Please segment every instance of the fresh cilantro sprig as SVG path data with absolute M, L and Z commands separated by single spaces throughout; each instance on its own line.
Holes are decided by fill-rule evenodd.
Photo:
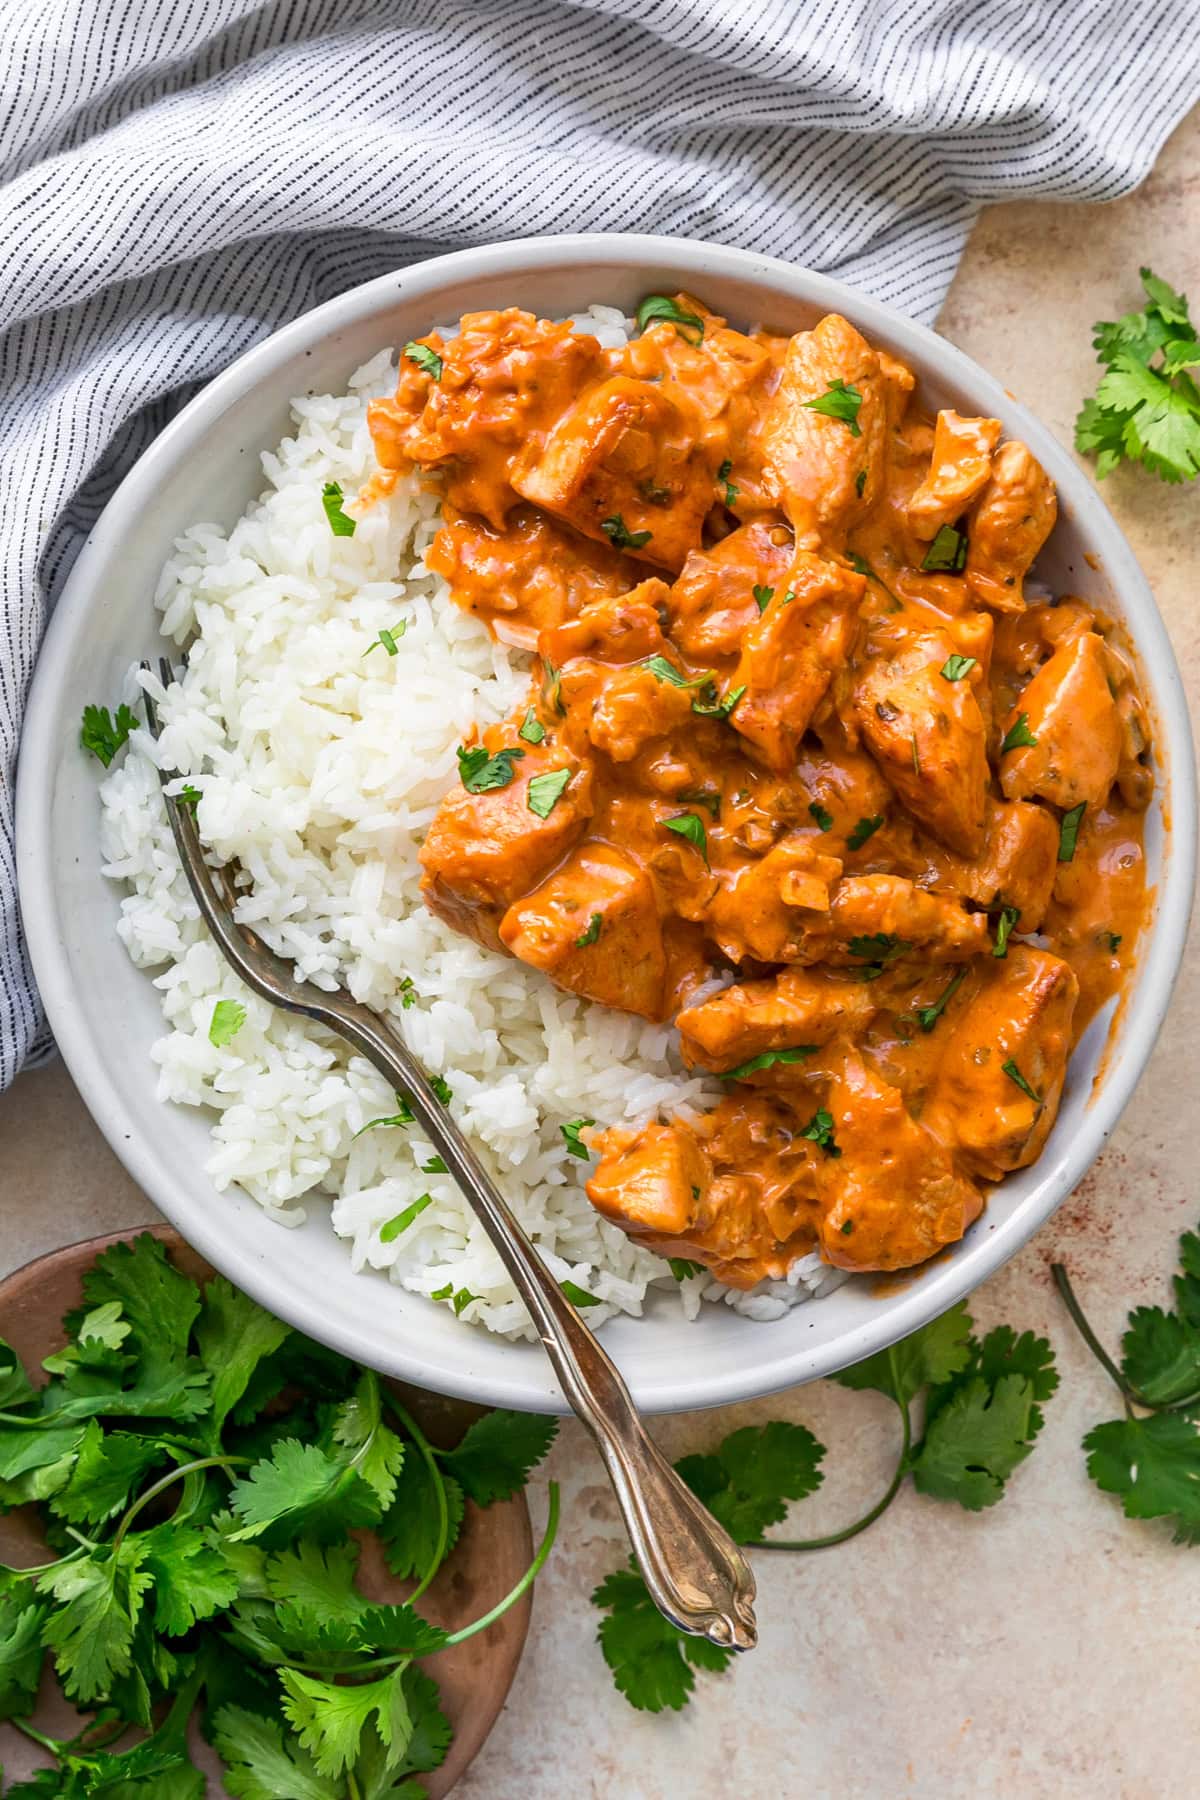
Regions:
M 61 1553 L 33 1569 L 0 1568 L 0 1719 L 12 1719 L 53 1757 L 56 1767 L 24 1787 L 29 1796 L 78 1799 L 136 1792 L 154 1800 L 201 1800 L 205 1782 L 188 1758 L 186 1727 L 195 1708 L 225 1764 L 225 1791 L 252 1800 L 345 1800 L 423 1795 L 414 1778 L 441 1763 L 451 1738 L 434 1683 L 414 1662 L 484 1630 L 525 1592 L 546 1560 L 558 1525 L 558 1494 L 552 1483 L 546 1535 L 529 1568 L 498 1606 L 453 1634 L 423 1618 L 415 1605 L 455 1546 L 467 1496 L 482 1507 L 515 1494 L 553 1441 L 555 1421 L 510 1412 L 484 1415 L 453 1448 L 435 1447 L 375 1376 L 289 1330 L 218 1276 L 202 1290 L 173 1264 L 159 1241 L 147 1235 L 104 1252 L 84 1278 L 82 1306 L 67 1319 L 68 1344 L 45 1361 L 49 1382 L 37 1390 L 10 1346 L 0 1343 L 0 1509 L 31 1502 L 39 1505 L 49 1547 Z M 406 1603 L 376 1606 L 357 1588 L 358 1528 L 377 1531 L 395 1571 L 418 1579 Z M 53 1738 L 29 1723 L 47 1658 L 68 1698 L 95 1715 L 73 1739 Z M 129 1750 L 110 1747 L 133 1727 L 144 1735 Z
M 84 706 L 80 735 L 81 746 L 92 753 L 106 767 L 110 766 L 118 752 L 125 744 L 131 732 L 138 727 L 138 719 L 127 704 L 121 703 L 113 717 L 105 706 L 90 705 Z
M 1175 483 L 1200 476 L 1200 389 L 1195 372 L 1200 366 L 1200 340 L 1189 317 L 1188 301 L 1146 267 L 1140 271 L 1148 305 L 1115 321 L 1097 322 L 1093 341 L 1098 360 L 1105 369 L 1094 396 L 1085 401 L 1075 421 L 1075 444 L 1080 453 L 1096 456 L 1097 477 L 1103 478 L 1124 461 L 1138 462 L 1165 481 Z
M 960 1303 L 924 1328 L 836 1377 L 845 1388 L 883 1393 L 900 1412 L 901 1440 L 895 1471 L 881 1498 L 859 1520 L 826 1535 L 805 1539 L 777 1539 L 764 1535 L 785 1518 L 789 1505 L 815 1492 L 822 1482 L 825 1449 L 804 1426 L 776 1421 L 735 1431 L 710 1454 L 687 1456 L 675 1464 L 680 1475 L 739 1543 L 757 1548 L 808 1552 L 844 1544 L 868 1529 L 891 1506 L 909 1476 L 919 1493 L 978 1511 L 998 1502 L 1012 1473 L 1029 1454 L 1043 1421 L 1042 1407 L 1058 1386 L 1053 1352 L 1047 1340 L 1001 1326 L 977 1340 L 966 1307 Z M 720 1672 L 729 1666 L 734 1653 L 680 1632 L 657 1612 L 633 1563 L 610 1574 L 591 1595 L 604 1614 L 597 1636 L 618 1690 L 640 1711 L 682 1710 L 694 1691 L 696 1670 Z M 1200 1330 L 1200 1239 L 1195 1239 L 1197 1323 Z M 923 1393 L 921 1424 L 914 1424 L 914 1409 Z
M 1187 1231 L 1179 1242 L 1180 1271 L 1172 1278 L 1176 1307 L 1140 1306 L 1130 1311 L 1118 1363 L 1109 1356 L 1088 1322 L 1063 1264 L 1051 1265 L 1054 1278 L 1073 1322 L 1122 1395 L 1125 1417 L 1095 1426 L 1083 1439 L 1089 1477 L 1104 1491 L 1119 1496 L 1127 1518 L 1167 1520 L 1177 1544 L 1200 1545 L 1200 1234 Z

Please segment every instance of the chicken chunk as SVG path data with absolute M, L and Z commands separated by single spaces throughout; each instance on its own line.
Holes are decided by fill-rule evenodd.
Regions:
M 427 566 L 450 582 L 452 597 L 458 605 L 489 623 L 504 642 L 533 650 L 540 631 L 574 617 L 591 602 L 628 592 L 639 580 L 637 565 L 611 548 L 582 537 L 530 507 L 518 507 L 500 531 L 481 518 L 461 515 L 446 505 L 441 526 L 425 556 Z
M 836 1153 L 827 1156 L 817 1167 L 818 1192 L 822 1205 L 819 1246 L 826 1261 L 851 1270 L 895 1270 L 922 1263 L 947 1244 L 958 1241 L 983 1207 L 978 1191 L 955 1172 L 950 1158 L 930 1131 L 908 1113 L 902 1094 L 870 1071 L 856 1052 L 850 1052 L 824 1103 L 830 1116 Z
M 853 715 L 866 746 L 904 806 L 949 848 L 971 858 L 983 845 L 989 772 L 984 720 L 974 687 L 979 668 L 958 679 L 948 678 L 954 646 L 947 632 L 937 630 L 901 639 L 902 647 L 892 656 L 875 658 L 867 665 L 853 692 Z
M 722 1074 L 762 1054 L 803 1045 L 825 1045 L 840 1034 L 856 1034 L 863 1030 L 878 1009 L 871 985 L 788 968 L 771 979 L 745 981 L 725 989 L 677 1016 L 682 1057 L 689 1067 L 701 1066 Z M 764 1074 L 764 1079 L 804 1078 L 803 1062 L 778 1064 Z
M 942 854 L 935 858 L 939 885 L 946 885 L 983 908 L 1009 906 L 1019 913 L 1018 931 L 1033 932 L 1039 928 L 1050 900 L 1056 875 L 1059 834 L 1056 820 L 1044 807 L 1024 802 L 999 802 L 988 797 L 984 845 L 977 859 L 968 860 Z
M 880 873 L 843 878 L 833 893 L 828 915 L 799 930 L 800 942 L 791 960 L 807 965 L 824 962 L 838 967 L 887 968 L 912 952 L 922 958 L 941 962 L 966 960 L 988 948 L 987 919 L 981 914 L 968 914 L 956 901 L 924 891 L 905 878 Z
M 1025 945 L 1013 945 L 983 989 L 956 1018 L 938 1063 L 922 1120 L 964 1169 L 986 1180 L 999 1180 L 1006 1172 L 1032 1164 L 1040 1154 L 1058 1110 L 1071 1043 L 1071 1025 L 1080 986 L 1071 967 L 1057 957 Z
M 1011 439 L 994 454 L 990 477 L 971 512 L 965 573 L 966 583 L 978 599 L 1000 611 L 1020 610 L 1024 604 L 1023 581 L 1058 518 L 1055 487 L 1025 444 Z
M 786 587 L 773 593 L 759 616 L 744 633 L 742 652 L 730 683 L 731 691 L 744 690 L 729 720 L 767 767 L 784 772 L 794 765 L 800 741 L 827 690 L 834 671 L 843 664 L 853 632 L 855 616 L 866 585 L 862 575 L 803 550 L 789 569 Z
M 693 551 L 669 593 L 670 634 L 686 654 L 700 661 L 739 654 L 745 634 L 761 617 L 754 591 L 784 594 L 794 554 L 792 533 L 782 525 L 759 521 L 736 530 L 711 549 Z
M 495 949 L 502 946 L 498 931 L 501 915 L 514 900 L 537 884 L 581 836 L 592 811 L 593 781 L 590 769 L 561 752 L 530 746 L 511 761 L 512 779 L 490 790 L 475 793 L 458 784 L 443 799 L 421 849 L 423 895 L 428 908 L 456 929 Z M 569 768 L 571 778 L 543 818 L 531 803 L 530 786 L 533 779 Z M 485 736 L 484 745 L 491 753 L 516 742 L 515 727 L 493 727 Z
M 884 453 L 888 424 L 888 397 L 878 355 L 846 319 L 830 313 L 813 330 L 799 333 L 790 340 L 782 376 L 762 429 L 767 486 L 801 535 L 838 545 L 854 521 L 878 500 L 884 477 Z M 846 418 L 814 409 L 814 402 L 826 403 L 847 413 Z
M 702 914 L 703 925 L 724 954 L 734 963 L 749 958 L 768 963 L 800 960 L 806 932 L 814 919 L 827 920 L 832 887 L 841 874 L 841 861 L 818 850 L 809 837 L 795 832 L 782 839 L 760 859 L 730 871 L 722 870 Z
M 676 571 L 700 542 L 701 526 L 714 501 L 714 471 L 698 447 L 690 421 L 661 386 L 617 374 L 585 390 L 554 427 L 543 445 L 534 441 L 513 468 L 512 485 L 524 497 L 591 538 L 607 542 L 645 562 Z
M 926 477 L 908 501 L 907 516 L 910 527 L 918 538 L 931 541 L 943 527 L 954 525 L 985 486 L 990 475 L 992 454 L 1000 438 L 1001 422 L 993 418 L 963 417 L 949 408 L 938 412 L 930 466 Z
M 1094 807 L 1105 801 L 1119 768 L 1124 740 L 1122 721 L 1110 687 L 1104 642 L 1097 633 L 1087 632 L 1067 641 L 1044 663 L 1021 694 L 1005 724 L 1007 738 L 1016 733 L 1035 742 L 1016 745 L 1002 756 L 1000 783 L 1009 799 L 1041 798 L 1068 809 L 1083 801 Z
M 371 402 L 367 417 L 380 466 L 385 470 L 403 469 L 410 463 L 446 472 L 446 499 L 460 512 L 479 514 L 499 531 L 518 498 L 511 483 L 515 465 L 527 456 L 530 443 L 539 444 L 586 383 L 604 373 L 608 361 L 596 338 L 574 333 L 570 323 L 543 322 L 516 308 L 464 315 L 457 335 L 445 342 L 430 333 L 428 347 L 442 360 L 437 380 L 406 354 L 401 359 L 395 398 Z
M 644 871 L 622 851 L 604 843 L 585 841 L 538 887 L 508 908 L 499 926 L 500 941 L 517 958 L 548 973 L 561 986 L 595 1001 L 655 1020 L 665 1015 L 667 961 L 653 885 Z
M 815 1147 L 798 1133 L 794 1116 L 765 1095 L 723 1102 L 695 1123 L 649 1124 L 640 1133 L 612 1129 L 597 1140 L 603 1156 L 586 1187 L 596 1209 L 658 1252 L 701 1262 L 726 1283 L 746 1290 L 767 1277 L 782 1277 L 797 1258 L 811 1249 L 816 1234 Z

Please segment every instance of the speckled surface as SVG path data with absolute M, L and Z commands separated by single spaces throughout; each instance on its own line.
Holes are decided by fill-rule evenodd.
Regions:
M 578 1428 L 565 1428 L 548 1470 L 565 1488 L 563 1539 L 538 1589 L 528 1649 L 502 1720 L 457 1794 L 469 1800 L 559 1800 L 563 1792 L 596 1800 L 757 1800 L 803 1793 L 817 1800 L 986 1799 L 1168 1800 L 1194 1791 L 1200 1758 L 1200 1552 L 1175 1549 L 1156 1526 L 1131 1524 L 1086 1481 L 1078 1440 L 1090 1424 L 1113 1415 L 1113 1389 L 1070 1331 L 1048 1279 L 1052 1259 L 1069 1263 L 1099 1333 L 1114 1342 L 1129 1306 L 1161 1297 L 1177 1233 L 1200 1217 L 1195 1145 L 1200 976 L 1193 951 L 1154 1058 L 1114 1138 L 1087 1179 L 1032 1244 L 973 1298 L 976 1321 L 1034 1327 L 1054 1337 L 1064 1379 L 1039 1446 L 999 1509 L 979 1517 L 906 1493 L 874 1531 L 850 1546 L 807 1557 L 759 1557 L 761 1645 L 731 1676 L 700 1679 L 698 1699 L 678 1718 L 636 1715 L 613 1690 L 595 1644 L 589 1589 L 625 1552 L 600 1467 Z M 978 225 L 940 321 L 942 331 L 996 374 L 1068 443 L 1079 399 L 1094 384 L 1091 321 L 1138 305 L 1137 267 L 1145 261 L 1200 301 L 1200 112 L 1177 131 L 1147 186 L 1108 208 L 1032 204 L 990 208 Z M 61 1067 L 24 1077 L 0 1104 L 0 1267 L 9 1268 L 56 1244 L 154 1216 L 98 1137 Z M 806 1423 L 829 1447 L 826 1487 L 796 1513 L 796 1530 L 812 1535 L 854 1518 L 885 1484 L 896 1440 L 888 1403 L 822 1383 L 769 1401 L 655 1423 L 671 1454 L 705 1447 L 735 1426 L 781 1416 Z M 1200 618 L 1195 575 L 1200 495 L 1127 470 L 1103 488 L 1151 580 L 1200 711 Z

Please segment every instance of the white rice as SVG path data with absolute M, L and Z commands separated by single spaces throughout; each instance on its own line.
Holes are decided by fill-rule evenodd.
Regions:
M 144 677 L 164 720 L 159 749 L 142 730 L 102 784 L 104 873 L 124 886 L 119 932 L 135 964 L 156 973 L 167 1033 L 153 1046 L 161 1100 L 208 1109 L 213 1125 L 208 1171 L 218 1192 L 237 1184 L 283 1226 L 301 1223 L 309 1196 L 326 1205 L 357 1269 L 377 1269 L 416 1294 L 470 1293 L 461 1318 L 510 1336 L 531 1336 L 528 1318 L 485 1234 L 449 1177 L 421 1172 L 434 1153 L 417 1126 L 359 1131 L 396 1101 L 372 1067 L 326 1030 L 273 1009 L 241 987 L 202 928 L 173 847 L 154 762 L 185 771 L 201 792 L 197 824 L 218 859 L 238 861 L 251 880 L 238 911 L 309 980 L 328 990 L 339 984 L 393 1021 L 430 1073 L 450 1083 L 452 1115 L 471 1138 L 553 1272 L 599 1297 L 588 1322 L 643 1312 L 650 1289 L 666 1291 L 694 1318 L 704 1297 L 768 1320 L 836 1280 L 814 1255 L 798 1260 L 787 1279 L 738 1295 L 705 1276 L 676 1283 L 665 1263 L 599 1217 L 584 1194 L 585 1165 L 569 1154 L 559 1126 L 573 1119 L 634 1123 L 711 1100 L 713 1084 L 684 1075 L 674 1032 L 559 992 L 542 974 L 455 934 L 421 904 L 418 849 L 441 796 L 457 777 L 455 749 L 473 723 L 503 718 L 527 690 L 529 656 L 495 642 L 422 565 L 439 518 L 436 500 L 410 479 L 363 515 L 352 538 L 333 536 L 321 502 L 323 484 L 339 482 L 349 506 L 375 467 L 365 403 L 395 387 L 395 361 L 384 351 L 352 376 L 349 394 L 295 400 L 295 434 L 261 459 L 268 487 L 231 531 L 200 523 L 180 537 L 155 595 L 165 635 L 190 649 L 184 681 L 166 690 Z M 226 1048 L 208 1039 L 217 1000 L 239 1000 L 247 1018 Z M 381 1242 L 380 1228 L 426 1192 L 433 1201 L 394 1242 Z M 630 329 L 619 313 L 597 307 L 585 325 L 610 343 Z M 407 628 L 390 656 L 376 636 L 402 620 Z

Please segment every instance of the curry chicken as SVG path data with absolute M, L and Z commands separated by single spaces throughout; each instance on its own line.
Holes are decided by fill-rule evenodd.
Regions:
M 1134 666 L 1111 625 L 1087 606 L 1028 585 L 1029 570 L 1056 522 L 1055 489 L 1026 445 L 1002 439 L 998 420 L 920 411 L 911 371 L 836 314 L 790 337 L 734 330 L 689 294 L 650 297 L 623 348 L 515 309 L 467 315 L 455 335 L 408 344 L 395 396 L 371 407 L 381 485 L 415 465 L 436 481 L 444 510 L 427 564 L 446 578 L 456 602 L 537 655 L 527 702 L 460 752 L 461 782 L 445 797 L 422 848 L 426 903 L 457 930 L 540 969 L 564 989 L 652 1021 L 675 1020 L 684 1064 L 720 1077 L 726 1093 L 708 1112 L 584 1134 L 600 1160 L 587 1186 L 593 1205 L 637 1239 L 745 1289 L 813 1250 L 846 1270 L 893 1270 L 920 1263 L 963 1235 L 993 1182 L 1037 1159 L 1055 1118 L 1071 1048 L 1130 964 L 1146 904 L 1141 821 L 1153 788 L 1148 726 Z

